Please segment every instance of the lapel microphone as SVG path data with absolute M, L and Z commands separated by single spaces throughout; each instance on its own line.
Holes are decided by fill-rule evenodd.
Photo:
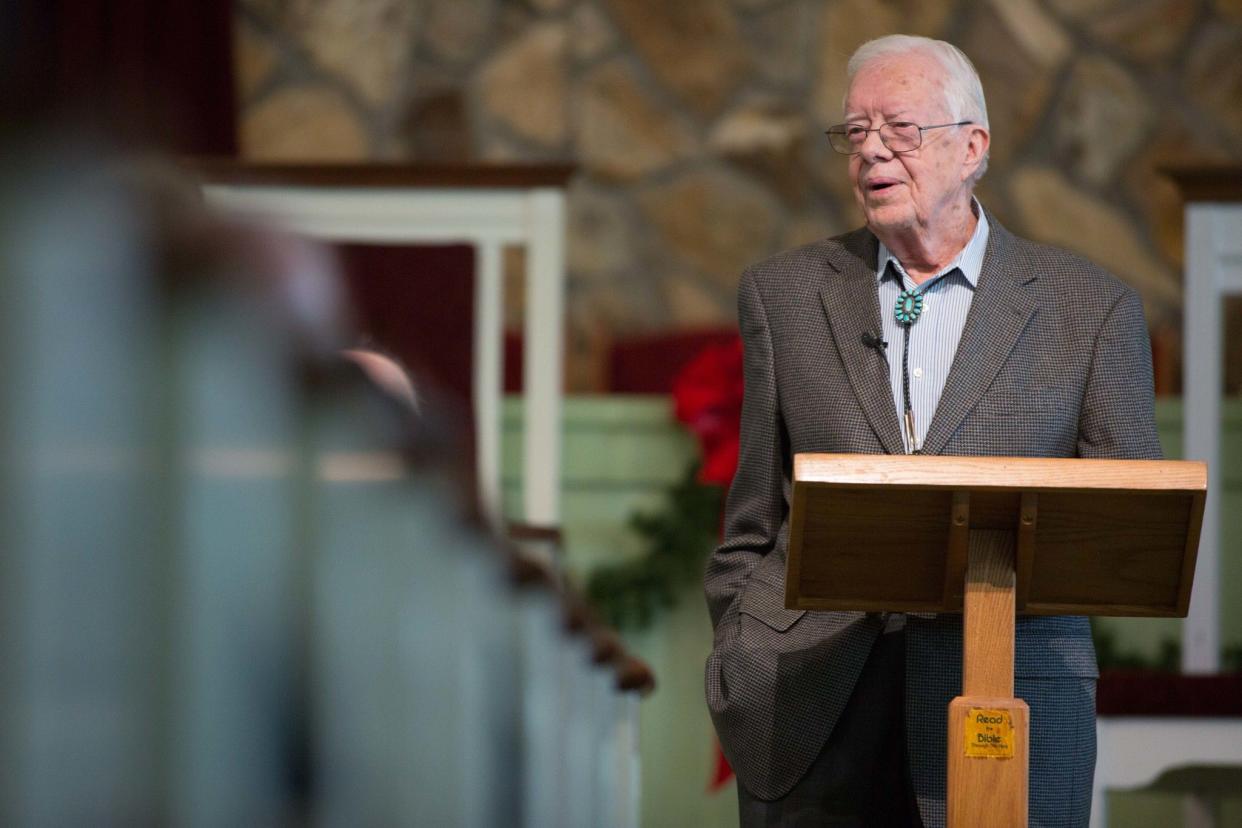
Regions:
M 886 350 L 888 343 L 875 334 L 868 332 L 864 332 L 861 336 L 861 342 L 865 346 L 874 350 L 882 356 L 886 356 Z

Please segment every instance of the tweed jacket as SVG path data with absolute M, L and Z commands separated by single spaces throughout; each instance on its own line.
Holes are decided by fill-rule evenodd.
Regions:
M 739 321 L 745 348 L 745 385 L 739 465 L 727 502 L 723 541 L 710 558 L 704 583 L 715 639 L 706 667 L 707 702 L 726 755 L 746 789 L 762 799 L 777 799 L 798 781 L 824 746 L 884 623 L 878 614 L 791 611 L 783 607 L 792 456 L 798 452 L 903 453 L 903 446 L 884 354 L 865 342 L 881 331 L 876 272 L 878 240 L 864 228 L 779 254 L 746 270 L 739 285 Z M 1068 252 L 1015 237 L 989 214 L 991 232 L 981 274 L 947 382 L 924 441 L 923 453 L 953 455 L 1143 458 L 1161 457 L 1154 421 L 1150 344 L 1140 299 L 1133 290 L 1097 266 Z M 1094 652 L 1086 617 L 1020 617 L 1016 631 L 1015 673 L 1018 692 L 1032 707 L 1031 766 L 1032 824 L 1073 824 L 1086 819 L 1094 759 Z M 908 618 L 906 630 L 906 719 L 913 782 L 927 826 L 944 823 L 946 708 L 961 682 L 961 618 L 944 615 Z M 1085 803 L 1040 785 L 1041 775 L 1063 771 L 1066 760 L 1080 764 L 1069 771 L 1085 777 Z M 1053 738 L 1081 755 L 1057 759 L 1048 748 Z

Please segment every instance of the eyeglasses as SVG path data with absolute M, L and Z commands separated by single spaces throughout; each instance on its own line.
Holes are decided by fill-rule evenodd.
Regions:
M 842 124 L 831 127 L 826 132 L 832 147 L 836 152 L 847 155 L 859 154 L 870 132 L 878 132 L 883 145 L 895 153 L 909 152 L 921 147 L 923 131 L 973 124 L 969 119 L 954 123 L 926 126 L 920 126 L 911 122 L 899 121 L 886 123 L 877 128 L 872 129 L 856 124 Z

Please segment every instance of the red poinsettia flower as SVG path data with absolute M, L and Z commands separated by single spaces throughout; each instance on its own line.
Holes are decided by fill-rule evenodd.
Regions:
M 739 337 L 726 344 L 709 346 L 684 367 L 674 381 L 675 414 L 678 420 L 688 426 L 698 440 L 702 457 L 699 478 L 700 483 L 729 486 L 736 471 L 739 452 L 740 420 L 744 389 L 743 370 L 743 347 Z M 709 793 L 721 790 L 733 776 L 733 772 L 717 741 L 714 745 L 715 761 L 708 787 Z
M 743 351 L 740 337 L 729 343 L 707 347 L 684 367 L 675 380 L 673 390 L 678 420 L 687 425 L 699 441 L 702 463 L 699 475 L 700 482 L 727 486 L 731 483 L 738 461 L 740 419 L 743 395 Z

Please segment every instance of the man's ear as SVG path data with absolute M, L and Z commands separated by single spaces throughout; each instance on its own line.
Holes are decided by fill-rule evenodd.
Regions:
M 986 128 L 980 125 L 970 125 L 969 130 L 969 135 L 965 153 L 962 175 L 962 181 L 966 180 L 973 176 L 987 155 L 990 145 L 990 133 Z

